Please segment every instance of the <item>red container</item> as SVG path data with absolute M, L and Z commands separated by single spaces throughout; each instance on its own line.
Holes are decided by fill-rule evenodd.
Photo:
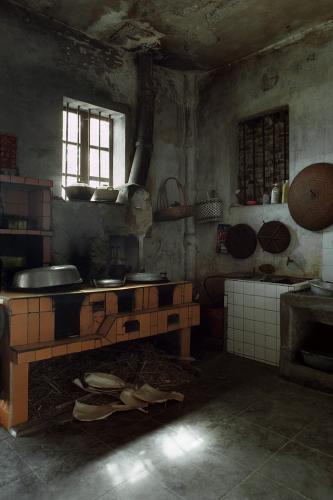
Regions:
M 7 174 L 12 172 L 7 171 L 12 171 L 13 176 L 16 172 L 16 162 L 17 144 L 17 140 L 16 136 L 8 134 L 0 134 L 0 170 Z
M 206 314 L 208 326 L 209 334 L 212 338 L 213 337 L 217 338 L 223 341 L 224 339 L 224 307 L 217 305 L 206 306 Z

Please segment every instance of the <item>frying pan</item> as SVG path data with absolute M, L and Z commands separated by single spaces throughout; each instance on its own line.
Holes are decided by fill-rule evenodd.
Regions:
M 230 255 L 238 259 L 245 259 L 251 256 L 254 252 L 256 248 L 257 243 L 257 239 L 255 231 L 249 225 L 245 224 L 238 224 L 231 227 L 228 232 L 226 238 L 225 245 Z
M 261 246 L 264 251 L 275 254 L 280 253 L 286 250 L 290 243 L 291 238 L 289 230 L 287 226 L 279 221 L 271 221 L 263 224 L 258 233 L 258 239 Z

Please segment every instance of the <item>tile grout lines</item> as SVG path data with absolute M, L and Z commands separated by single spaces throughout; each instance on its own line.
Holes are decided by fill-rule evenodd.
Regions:
M 310 424 L 307 424 L 291 438 L 289 437 L 255 423 L 251 423 L 249 424 L 266 431 L 271 432 L 287 439 L 287 440 L 282 446 L 266 459 L 263 463 L 250 473 L 241 481 L 236 485 L 229 490 L 226 494 L 221 497 L 221 500 L 226 497 L 229 493 L 242 484 L 256 473 L 260 471 L 264 465 L 268 462 L 283 449 L 291 442 L 293 442 L 294 438 L 300 433 Z M 233 417 L 239 417 L 249 409 L 254 403 L 252 403 L 238 413 L 233 415 Z M 285 486 L 277 481 L 274 481 L 278 484 L 281 484 L 286 488 L 298 494 L 305 499 L 310 500 L 306 497 L 297 491 Z M 234 461 L 242 466 L 242 464 L 236 460 Z M 266 477 L 268 476 L 262 474 Z
M 332 456 L 328 454 L 324 453 L 317 449 L 304 445 L 296 440 L 297 436 L 302 433 L 305 428 L 309 426 L 313 422 L 311 422 L 302 427 L 291 439 L 285 436 L 275 432 L 275 433 L 287 438 L 287 441 L 277 450 L 269 457 L 259 466 L 241 481 L 227 492 L 226 494 L 222 496 L 220 500 L 224 499 L 229 493 L 242 484 L 250 478 L 255 474 L 259 472 L 262 468 L 288 445 L 293 442 L 311 450 L 321 453 L 327 457 L 332 458 Z M 289 487 L 279 481 L 273 480 L 267 475 L 261 472 L 262 475 L 272 481 L 297 494 L 307 500 L 312 500 L 308 497 L 307 497 L 300 492 Z M 266 428 L 256 424 L 252 424 L 260 428 L 274 432 Z
M 221 497 L 220 496 L 220 500 L 224 499 L 229 493 L 241 485 L 247 480 L 250 478 L 262 469 L 264 465 L 265 465 L 282 450 L 293 440 L 290 439 L 271 455 L 259 466 L 251 472 L 241 481 L 236 485 L 229 490 L 226 494 Z M 298 494 L 299 493 L 295 490 L 291 490 L 293 491 Z M 309 500 L 308 497 L 304 497 L 303 495 L 300 495 Z M 291 488 L 286 488 L 289 489 Z
M 27 476 L 32 473 L 35 478 L 40 482 L 43 484 L 41 480 L 37 475 L 34 470 L 24 457 L 20 455 L 20 454 L 15 448 L 10 445 L 10 440 L 5 440 L 7 443 L 9 447 L 30 470 L 30 472 L 26 471 L 28 472 L 21 474 L 15 479 L 7 482 L 0 486 L 0 493 L 2 487 L 16 481 L 21 479 L 22 478 Z
M 276 431 L 275 430 L 268 427 L 266 427 L 254 422 L 248 422 L 249 424 L 264 430 L 271 432 L 287 439 L 305 447 L 313 451 L 315 451 L 330 458 L 333 458 L 333 455 L 332 455 L 321 450 L 317 448 L 312 447 L 302 442 L 297 440 L 298 435 L 300 434 L 312 424 L 315 419 L 314 419 L 306 424 L 298 431 L 291 437 Z M 246 410 L 236 416 L 240 417 Z

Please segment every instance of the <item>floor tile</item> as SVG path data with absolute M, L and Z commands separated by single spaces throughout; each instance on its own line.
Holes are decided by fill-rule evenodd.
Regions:
M 187 413 L 180 414 L 175 413 L 170 415 L 166 414 L 156 418 L 160 425 L 166 426 L 172 429 L 177 429 L 181 426 L 184 426 L 199 430 L 204 433 L 209 432 L 209 430 L 215 427 L 219 422 L 223 421 L 231 415 L 230 412 L 224 411 L 225 410 L 219 411 L 216 407 L 214 411 L 211 407 L 203 406 L 201 410 L 194 410 Z
M 172 427 L 162 426 L 156 429 L 153 429 L 145 434 L 136 436 L 132 435 L 131 441 L 126 445 L 120 448 L 123 452 L 128 453 L 142 460 L 147 460 L 155 462 L 161 460 L 164 456 L 166 448 L 172 443 L 176 443 L 177 434 Z
M 306 497 L 323 500 L 333 497 L 332 472 L 332 406 L 333 398 L 323 393 L 280 379 L 277 369 L 243 358 L 219 354 L 206 356 L 201 363 L 202 372 L 192 383 L 184 387 L 185 399 L 183 404 L 173 402 L 152 408 L 148 415 L 138 412 L 117 414 L 106 420 L 92 423 L 68 422 L 15 439 L 0 428 L 0 500 L 15 498 L 45 500 L 105 500 L 121 499 L 138 500 L 200 499 L 208 500 L 231 499 L 294 500 Z
M 316 409 L 311 398 L 307 402 L 300 398 L 296 398 L 292 399 L 286 396 L 275 399 L 273 395 L 272 397 L 267 397 L 255 403 L 246 410 L 242 415 L 245 420 L 261 426 L 279 433 L 290 438 L 294 436 L 314 419 L 316 415 Z
M 94 447 L 92 446 L 79 456 L 78 453 L 67 455 L 66 459 L 61 462 L 50 464 L 40 468 L 34 473 L 48 486 L 52 500 L 58 500 L 77 498 L 81 500 L 90 500 L 100 496 L 111 489 L 132 478 L 134 470 L 138 461 L 128 454 L 119 452 L 115 452 L 104 445 L 97 443 Z
M 119 412 L 114 414 L 108 418 L 96 421 L 88 422 L 81 422 L 80 424 L 83 430 L 89 433 L 96 435 L 100 434 L 101 439 L 103 439 L 103 434 L 106 433 L 110 435 L 114 434 L 114 435 L 118 434 L 122 431 L 126 430 L 129 435 L 132 431 L 132 429 L 139 425 L 144 428 L 146 425 L 146 421 L 151 422 L 154 415 L 159 413 L 165 409 L 164 405 L 156 405 L 160 409 L 152 411 L 149 407 L 147 413 L 137 410 L 125 412 Z
M 229 389 L 219 387 L 215 399 L 190 410 L 176 411 L 176 409 L 173 413 L 165 412 L 153 418 L 160 422 L 173 427 L 181 425 L 185 425 L 194 426 L 203 430 L 212 428 L 219 424 L 223 421 L 244 411 L 247 407 L 255 402 L 257 398 L 257 394 L 253 391 L 246 391 L 242 389 L 236 390 Z
M 240 418 L 236 418 L 228 421 L 214 429 L 215 435 L 215 441 L 212 445 L 214 449 L 223 453 L 246 466 L 251 468 L 252 470 L 259 466 L 287 442 L 288 439 L 278 434 L 256 426 L 249 423 Z
M 165 487 L 183 497 L 187 499 L 199 500 L 203 499 L 208 500 L 214 500 L 219 498 L 245 478 L 249 473 L 249 469 L 226 456 L 209 449 L 197 447 L 190 449 L 191 443 L 189 440 L 187 447 L 185 442 L 182 447 L 169 447 L 169 458 L 153 465 L 152 471 L 154 476 L 158 478 Z
M 31 470 L 15 451 L 11 448 L 6 440 L 1 442 L 0 449 L 0 486 L 1 486 L 15 480 L 28 474 L 31 473 Z
M 327 414 L 316 419 L 303 430 L 295 439 L 299 442 L 310 447 L 317 449 L 322 452 L 333 456 L 333 411 L 331 412 L 327 412 Z
M 1 441 L 8 438 L 9 436 L 9 434 L 4 428 L 0 427 L 0 441 Z
M 61 462 L 68 453 L 72 453 L 76 450 L 80 453 L 87 449 L 98 440 L 98 437 L 89 436 L 83 431 L 78 423 L 73 424 L 72 423 L 65 425 L 57 426 L 48 430 L 37 432 L 31 435 L 23 436 L 17 438 L 9 441 L 9 445 L 27 462 L 32 469 L 37 469 L 46 465 L 54 463 Z
M 256 473 L 237 486 L 222 499 L 225 500 L 278 500 L 304 500 L 304 497 L 293 491 L 265 477 L 260 474 Z
M 11 500 L 15 499 L 24 500 L 49 500 L 49 493 L 47 487 L 40 481 L 36 477 L 33 473 L 31 473 L 21 478 L 11 482 L 1 487 L 0 488 L 0 500 Z
M 110 420 L 109 427 L 104 427 L 103 431 L 98 433 L 99 436 L 102 441 L 115 449 L 117 448 L 122 449 L 128 446 L 130 447 L 133 442 L 137 442 L 141 439 L 149 438 L 154 432 L 159 432 L 163 427 L 164 425 L 153 419 L 149 418 L 128 427 L 126 425 L 122 426 L 114 426 Z
M 260 472 L 314 500 L 331 500 L 333 491 L 333 458 L 311 449 L 295 442 L 290 442 L 264 465 Z
M 157 481 L 156 478 L 146 471 L 142 471 L 131 481 L 124 483 L 120 486 L 108 492 L 97 500 L 171 500 L 182 499 L 174 492 L 170 491 Z

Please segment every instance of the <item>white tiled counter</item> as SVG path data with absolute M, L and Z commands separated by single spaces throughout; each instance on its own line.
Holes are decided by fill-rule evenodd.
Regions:
M 255 281 L 230 279 L 225 281 L 225 307 L 227 307 L 227 351 L 231 353 L 273 365 L 279 365 L 280 347 L 280 295 L 287 292 L 307 288 L 306 282 L 293 285 L 266 283 Z

